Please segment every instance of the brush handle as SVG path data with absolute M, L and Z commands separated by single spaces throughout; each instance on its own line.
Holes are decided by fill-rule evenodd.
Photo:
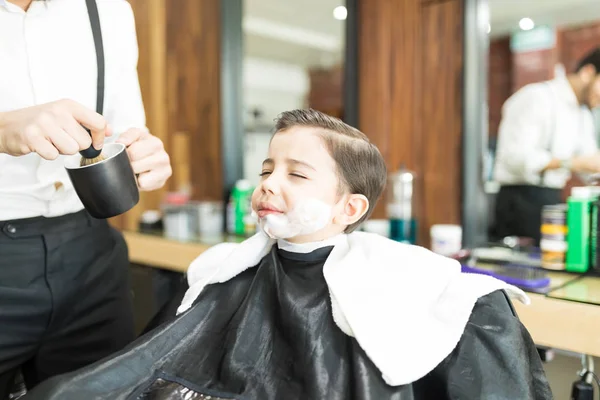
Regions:
M 81 156 L 88 159 L 92 159 L 97 157 L 101 154 L 102 150 L 94 148 L 92 143 L 88 149 L 82 150 L 80 152 Z M 84 128 L 88 133 L 91 137 L 91 131 L 85 128 Z

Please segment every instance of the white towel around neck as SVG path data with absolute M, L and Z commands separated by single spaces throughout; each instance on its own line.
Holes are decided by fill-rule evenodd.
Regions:
M 321 247 L 335 244 L 323 267 L 324 276 L 330 292 L 334 321 L 344 333 L 354 337 L 381 373 L 387 384 L 394 386 L 412 383 L 429 373 L 452 352 L 459 342 L 475 304 L 479 298 L 497 290 L 505 290 L 509 296 L 529 305 L 529 299 L 523 291 L 490 276 L 462 273 L 460 264 L 455 260 L 441 256 L 421 247 L 399 243 L 373 233 L 355 232 L 347 235 L 340 235 L 332 242 L 323 242 Z M 277 242 L 260 232 L 241 243 L 224 243 L 211 247 L 192 262 L 188 271 L 189 288 L 178 310 L 178 314 L 188 310 L 206 285 L 226 282 L 250 267 L 255 267 Z

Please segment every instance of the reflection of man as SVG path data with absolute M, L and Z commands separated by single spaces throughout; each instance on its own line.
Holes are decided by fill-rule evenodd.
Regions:
M 576 72 L 550 81 L 527 85 L 511 96 L 503 106 L 503 115 L 499 129 L 495 178 L 501 186 L 496 202 L 495 233 L 499 238 L 513 235 L 533 238 L 539 243 L 542 206 L 561 202 L 561 191 L 573 173 L 600 173 L 600 159 L 591 109 L 600 105 L 600 47 L 582 59 L 578 64 Z

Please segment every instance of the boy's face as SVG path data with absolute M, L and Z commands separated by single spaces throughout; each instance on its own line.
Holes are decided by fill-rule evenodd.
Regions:
M 314 128 L 304 127 L 294 127 L 282 132 L 276 133 L 271 141 L 267 158 L 263 163 L 260 182 L 252 195 L 252 208 L 257 213 L 259 220 L 270 214 L 280 215 L 288 213 L 307 200 L 316 200 L 331 207 L 331 214 L 325 227 L 316 232 L 286 239 L 292 242 L 301 243 L 322 240 L 343 232 L 347 225 L 359 219 L 368 207 L 368 201 L 361 195 L 350 195 L 339 190 L 340 182 L 336 172 L 336 164 Z M 361 196 L 366 202 L 366 208 L 362 201 Z

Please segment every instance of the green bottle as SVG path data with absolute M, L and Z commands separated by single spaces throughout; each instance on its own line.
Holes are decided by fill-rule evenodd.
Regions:
M 227 219 L 228 233 L 232 235 L 241 236 L 247 236 L 253 232 L 253 226 L 249 223 L 251 212 L 251 197 L 253 192 L 253 188 L 251 182 L 247 180 L 239 180 L 236 183 L 231 193 L 227 209 Z
M 566 270 L 570 272 L 583 273 L 587 272 L 590 267 L 590 249 L 592 218 L 592 204 L 596 201 L 597 197 L 591 188 L 585 187 L 574 187 L 567 201 L 568 206 L 567 217 L 567 242 L 568 246 L 566 258 Z

